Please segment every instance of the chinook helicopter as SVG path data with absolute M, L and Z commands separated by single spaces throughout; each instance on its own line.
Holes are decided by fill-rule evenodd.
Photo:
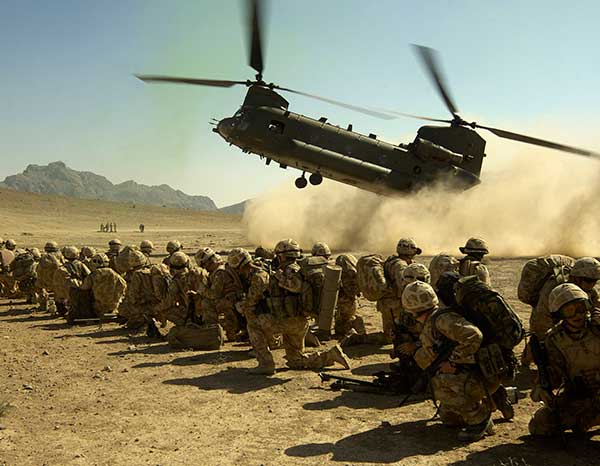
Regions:
M 451 189 L 465 190 L 479 184 L 486 142 L 474 129 L 485 129 L 500 137 L 585 156 L 600 156 L 593 152 L 500 129 L 467 122 L 459 114 L 444 79 L 434 50 L 423 46 L 414 47 L 436 89 L 452 116 L 449 120 L 425 117 L 388 110 L 370 109 L 283 87 L 263 80 L 264 67 L 261 28 L 261 0 L 248 0 L 249 12 L 248 17 L 250 36 L 249 64 L 257 73 L 254 80 L 238 81 L 190 78 L 152 75 L 135 75 L 141 81 L 153 83 L 170 83 L 229 88 L 235 86 L 247 86 L 248 90 L 241 108 L 231 117 L 216 122 L 213 130 L 227 142 L 238 147 L 244 152 L 259 155 L 268 165 L 275 160 L 281 168 L 293 167 L 303 172 L 295 181 L 296 187 L 302 189 L 309 184 L 318 185 L 326 178 L 380 194 L 406 193 L 436 182 L 442 182 Z M 415 140 L 408 144 L 394 144 L 378 140 L 375 134 L 361 134 L 353 131 L 352 124 L 344 128 L 329 123 L 326 118 L 315 119 L 289 111 L 289 102 L 278 92 L 286 92 L 312 98 L 378 118 L 389 119 L 408 117 L 432 122 L 445 123 L 450 126 L 423 126 L 417 132 Z

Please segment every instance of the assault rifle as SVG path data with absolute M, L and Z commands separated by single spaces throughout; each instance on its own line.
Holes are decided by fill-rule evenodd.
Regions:
M 360 392 L 372 393 L 390 395 L 407 395 L 401 402 L 400 406 L 404 405 L 408 400 L 413 395 L 425 392 L 427 388 L 430 378 L 434 376 L 439 368 L 440 364 L 449 358 L 457 343 L 450 340 L 446 340 L 438 346 L 436 353 L 437 355 L 433 362 L 426 368 L 417 373 L 417 377 L 412 377 L 402 371 L 394 372 L 379 372 L 375 374 L 373 380 L 369 381 L 334 375 L 327 373 L 319 373 L 322 382 L 326 382 L 333 381 L 330 387 L 334 390 L 338 390 L 347 389 Z
M 535 334 L 531 334 L 529 341 L 529 347 L 530 347 L 533 360 L 538 369 L 538 384 L 541 390 L 539 392 L 539 397 L 554 415 L 559 426 L 561 426 L 561 418 L 560 414 L 554 393 L 548 369 L 548 356 L 543 343 L 538 338 Z M 566 443 L 566 439 L 564 436 L 564 432 L 561 432 L 561 437 L 564 445 Z

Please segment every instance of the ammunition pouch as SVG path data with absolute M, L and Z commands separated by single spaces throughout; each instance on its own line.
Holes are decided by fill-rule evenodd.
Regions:
M 476 355 L 476 360 L 482 375 L 489 380 L 500 377 L 504 378 L 506 376 L 510 374 L 514 371 L 513 357 L 511 357 L 496 343 L 480 348 Z

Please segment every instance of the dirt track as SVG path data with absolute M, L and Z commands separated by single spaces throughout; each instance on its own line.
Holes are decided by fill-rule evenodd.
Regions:
M 399 409 L 397 398 L 348 392 L 333 392 L 322 386 L 316 372 L 282 371 L 270 378 L 247 374 L 247 369 L 255 365 L 246 347 L 228 344 L 219 352 L 172 351 L 165 343 L 129 336 L 115 324 L 87 327 L 68 327 L 63 321 L 31 310 L 25 305 L 0 300 L 0 401 L 12 404 L 0 421 L 0 464 L 15 465 L 142 465 L 146 464 L 269 465 L 315 464 L 494 465 L 598 465 L 599 443 L 593 440 L 586 443 L 569 436 L 567 450 L 558 442 L 540 442 L 527 438 L 527 423 L 536 406 L 525 397 L 516 408 L 516 418 L 510 423 L 497 422 L 496 435 L 470 445 L 458 444 L 455 432 L 429 420 L 435 412 L 431 402 L 413 403 Z M 137 207 L 134 215 L 131 207 L 96 202 L 48 199 L 43 205 L 43 196 L 14 194 L 0 191 L 1 236 L 14 236 L 21 243 L 40 246 L 49 238 L 65 243 L 105 245 L 111 235 L 94 232 L 101 221 L 116 220 L 122 230 L 118 235 L 126 242 L 138 242 L 143 236 L 162 245 L 173 236 L 194 248 L 209 244 L 226 247 L 245 244 L 238 217 Z M 494 259 L 490 267 L 494 283 L 526 320 L 528 310 L 515 299 L 516 280 L 524 259 Z M 339 372 L 345 375 L 365 376 L 387 367 L 389 347 L 358 346 L 347 350 L 353 360 L 353 370 Z M 369 331 L 378 331 L 381 323 L 371 304 L 362 300 L 360 312 L 366 317 Z M 134 231 L 142 216 L 150 227 L 144 236 Z M 519 377 L 518 386 L 525 390 L 531 381 L 527 373 Z M 283 367 L 281 350 L 276 352 L 278 366 Z M 67 212 L 57 223 L 56 212 Z M 105 209 L 115 214 L 106 219 Z

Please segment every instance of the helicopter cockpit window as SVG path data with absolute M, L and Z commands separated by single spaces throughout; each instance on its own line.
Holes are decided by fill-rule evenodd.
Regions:
M 276 120 L 273 120 L 269 123 L 268 127 L 269 131 L 273 132 L 277 134 L 283 134 L 284 129 L 285 125 L 281 122 Z

